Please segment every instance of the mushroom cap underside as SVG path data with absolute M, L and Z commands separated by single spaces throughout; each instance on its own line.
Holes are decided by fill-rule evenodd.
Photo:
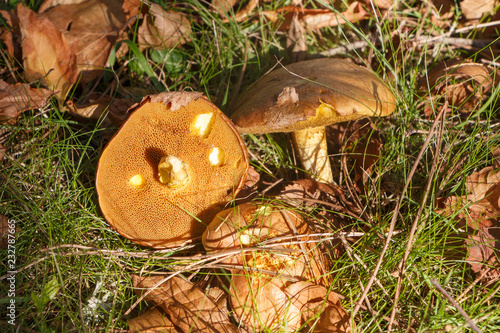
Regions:
M 241 133 L 258 134 L 276 132 L 290 132 L 312 127 L 327 126 L 334 123 L 352 120 L 370 116 L 386 116 L 392 113 L 396 106 L 395 97 L 382 81 L 373 73 L 367 69 L 340 59 L 322 58 L 292 64 L 273 71 L 257 80 L 238 101 L 231 118 Z
M 241 137 L 227 117 L 214 105 L 204 97 L 193 100 L 183 106 L 172 107 L 177 99 L 164 96 L 174 102 L 147 102 L 134 111 L 108 144 L 101 156 L 98 167 L 96 183 L 100 206 L 104 216 L 111 226 L 122 235 L 139 244 L 159 248 L 182 245 L 200 237 L 206 226 L 228 201 L 230 201 L 243 185 L 248 165 L 248 155 Z M 167 155 L 172 155 L 185 163 L 189 178 L 187 182 L 178 188 L 171 189 L 160 181 L 158 171 L 160 160 Z M 194 135 L 190 129 L 194 119 L 198 114 L 214 113 L 215 117 L 211 131 L 206 138 Z M 215 146 L 225 151 L 224 162 L 220 165 L 213 165 L 210 161 L 210 152 Z M 139 187 L 131 185 L 131 180 L 137 175 L 144 177 L 144 184 Z M 175 96 L 191 93 L 183 93 L 165 93 Z

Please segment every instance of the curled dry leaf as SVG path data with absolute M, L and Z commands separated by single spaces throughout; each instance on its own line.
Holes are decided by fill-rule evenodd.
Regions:
M 153 308 L 138 317 L 132 319 L 128 321 L 129 327 L 129 333 L 175 333 L 179 332 L 175 327 L 168 317 L 158 308 Z
M 160 5 L 152 3 L 150 7 L 150 11 L 146 14 L 142 24 L 139 28 L 138 35 L 138 41 L 139 45 L 142 49 L 151 47 L 157 49 L 163 49 L 175 47 L 175 46 L 189 42 L 191 33 L 190 21 L 183 13 L 174 11 L 165 11 Z
M 76 66 L 76 56 L 72 51 L 68 43 L 61 33 L 49 19 L 44 17 L 40 17 L 35 13 L 21 4 L 17 5 L 17 15 L 19 20 L 22 39 L 22 48 L 24 69 L 29 81 L 38 79 L 42 79 L 49 88 L 55 92 L 59 101 L 63 101 L 72 86 L 76 82 L 78 74 Z
M 487 65 L 458 60 L 444 62 L 433 68 L 426 77 L 422 78 L 419 83 L 419 89 L 423 94 L 428 94 L 428 86 L 431 90 L 428 99 L 447 101 L 450 106 L 457 107 L 460 113 L 466 114 L 478 109 L 491 93 L 494 86 L 500 82 L 500 71 L 494 69 Z M 432 115 L 432 109 L 430 105 L 425 108 L 424 113 L 427 116 Z
M 230 322 L 228 315 L 227 310 L 219 305 L 213 298 L 192 283 L 181 278 L 175 276 L 170 278 L 152 290 L 152 292 L 144 299 L 153 301 L 157 304 L 169 315 L 173 324 L 183 332 L 211 332 L 215 333 L 222 332 L 238 332 L 236 326 Z M 164 276 L 148 277 L 144 278 L 133 275 L 133 282 L 136 293 L 140 295 L 153 287 L 164 279 Z
M 468 251 L 467 256 L 467 261 L 475 273 L 482 274 L 485 279 L 496 277 L 500 276 L 500 233 L 497 226 L 500 221 L 500 170 L 489 167 L 469 176 L 466 183 L 467 189 L 466 195 L 459 197 L 455 196 L 451 197 L 438 199 L 439 214 L 449 216 L 453 216 L 457 222 L 457 226 L 464 234 L 466 238 L 465 244 Z
M 46 106 L 49 102 L 49 100 L 52 95 L 51 91 L 41 88 L 32 88 L 27 84 L 23 84 L 19 83 L 15 84 L 9 84 L 2 80 L 0 80 L 0 122 L 3 122 L 16 119 L 22 112 L 30 109 L 41 108 Z

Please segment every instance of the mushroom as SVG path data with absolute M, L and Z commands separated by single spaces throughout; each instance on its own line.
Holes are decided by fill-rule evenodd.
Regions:
M 96 179 L 96 186 L 100 207 L 105 218 L 118 233 L 139 244 L 156 248 L 162 248 L 183 245 L 200 237 L 206 226 L 222 208 L 243 186 L 248 166 L 248 153 L 241 137 L 229 119 L 200 93 L 188 92 L 170 92 L 147 97 L 139 104 L 130 108 L 133 112 L 107 145 L 99 160 Z
M 330 327 L 337 326 L 344 329 L 349 317 L 333 294 L 329 295 L 326 288 L 318 284 L 328 285 L 329 281 L 322 255 L 314 242 L 308 242 L 312 238 L 307 236 L 311 231 L 307 224 L 297 212 L 281 206 L 261 205 L 249 203 L 219 212 L 203 234 L 202 241 L 205 248 L 212 253 L 226 250 L 229 254 L 236 252 L 234 256 L 223 259 L 222 263 L 231 265 L 229 270 L 232 274 L 229 289 L 231 306 L 235 314 L 243 324 L 255 331 L 261 331 L 266 328 L 274 330 L 285 327 L 287 331 L 294 331 L 305 325 L 314 325 L 314 318 L 320 318 L 320 326 L 316 323 L 316 330 L 330 323 Z M 331 332 L 346 332 L 341 330 Z
M 371 116 L 387 116 L 393 112 L 396 105 L 394 95 L 376 75 L 367 69 L 344 60 L 327 58 L 298 62 L 271 72 L 258 80 L 238 101 L 231 118 L 241 133 L 250 134 L 260 134 L 278 132 L 292 132 L 294 144 L 307 176 L 326 183 L 333 183 L 333 178 L 327 151 L 325 127 L 335 123 L 353 120 Z

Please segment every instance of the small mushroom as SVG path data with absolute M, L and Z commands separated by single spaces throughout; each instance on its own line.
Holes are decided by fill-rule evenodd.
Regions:
M 328 285 L 328 279 L 322 255 L 316 245 L 308 235 L 311 231 L 307 224 L 297 212 L 280 206 L 249 204 L 240 205 L 220 212 L 209 225 L 203 234 L 202 243 L 209 252 L 219 252 L 226 249 L 237 254 L 221 262 L 231 265 L 230 303 L 234 313 L 244 325 L 255 331 L 266 329 L 275 330 L 285 327 L 287 331 L 295 331 L 325 309 L 318 306 L 318 288 L 325 291 L 321 297 L 327 298 L 326 288 L 321 287 L 317 283 Z M 306 298 L 314 294 L 314 305 Z M 301 285 L 291 288 L 295 283 L 308 283 Z M 335 324 L 339 318 L 329 318 Z M 335 314 L 346 312 L 340 308 Z M 304 316 L 303 311 L 308 311 L 308 315 Z M 249 250 L 253 247 L 259 247 L 259 249 Z
M 311 233 L 311 229 L 298 212 L 280 206 L 262 205 L 247 203 L 219 212 L 203 233 L 202 242 L 208 252 L 219 252 L 223 250 L 231 250 L 249 248 L 257 245 L 265 246 L 266 242 L 274 238 L 279 237 L 283 239 L 278 242 L 273 242 L 268 251 L 255 251 L 249 252 L 243 251 L 223 262 L 262 268 L 273 271 L 278 271 L 286 275 L 308 279 L 323 283 L 328 282 L 323 264 L 323 257 L 319 252 L 315 242 L 300 244 L 312 239 L 306 235 Z M 273 252 L 276 247 L 291 250 L 284 252 Z
M 327 151 L 325 127 L 331 124 L 373 116 L 387 116 L 393 112 L 396 105 L 394 95 L 376 75 L 367 69 L 341 59 L 322 58 L 313 60 L 298 62 L 271 72 L 261 78 L 239 99 L 231 118 L 241 133 L 250 134 L 260 134 L 276 132 L 291 132 L 297 153 L 308 176 L 326 183 L 333 183 L 333 178 Z
M 99 161 L 96 179 L 96 187 L 102 212 L 109 224 L 122 235 L 139 244 L 156 248 L 178 246 L 192 241 L 200 237 L 206 226 L 222 208 L 243 186 L 248 166 L 248 154 L 241 137 L 231 122 L 218 108 L 199 93 L 181 92 L 172 92 L 144 98 L 140 104 L 132 108 L 133 112 L 104 149 Z

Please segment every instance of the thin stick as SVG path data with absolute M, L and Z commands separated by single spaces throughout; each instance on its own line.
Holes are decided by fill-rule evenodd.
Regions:
M 387 250 L 391 241 L 398 215 L 404 196 L 415 173 L 421 159 L 431 140 L 432 136 L 430 134 L 426 139 L 426 140 L 423 144 L 408 176 L 408 178 L 402 191 L 399 199 L 393 211 L 393 214 L 389 229 L 387 238 L 375 268 L 366 287 L 365 288 L 361 297 L 358 303 L 353 311 L 352 318 L 356 315 L 360 308 L 359 304 L 362 304 L 369 291 L 375 280 Z M 434 131 L 438 123 L 438 119 L 440 119 L 442 115 L 438 115 L 431 127 L 430 132 Z M 444 107 L 440 112 L 440 113 L 444 113 Z
M 476 325 L 468 315 L 462 308 L 446 291 L 440 284 L 437 279 L 431 279 L 431 282 L 442 295 L 446 297 L 451 304 L 457 309 L 464 318 L 466 321 L 469 327 L 474 331 L 478 333 L 482 333 L 481 329 Z

